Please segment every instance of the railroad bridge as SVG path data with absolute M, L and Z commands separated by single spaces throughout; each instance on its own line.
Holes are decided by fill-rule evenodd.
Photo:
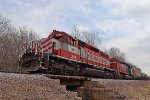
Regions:
M 79 76 L 75 76 L 61 75 L 54 75 L 48 74 L 44 74 L 44 76 L 52 79 L 59 79 L 60 80 L 60 84 L 62 85 L 66 85 L 66 87 L 71 88 L 80 86 L 83 82 L 88 81 L 90 81 L 92 79 L 88 77 Z

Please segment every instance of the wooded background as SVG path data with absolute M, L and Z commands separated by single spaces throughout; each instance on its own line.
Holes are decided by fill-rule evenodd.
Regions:
M 32 29 L 25 26 L 21 26 L 17 28 L 12 25 L 11 20 L 8 19 L 2 15 L 0 15 L 0 70 L 3 71 L 14 71 L 18 70 L 18 61 L 19 53 L 20 55 L 23 50 L 23 47 L 25 42 L 29 43 L 34 39 L 38 39 L 38 35 L 37 35 L 36 31 L 32 30 Z

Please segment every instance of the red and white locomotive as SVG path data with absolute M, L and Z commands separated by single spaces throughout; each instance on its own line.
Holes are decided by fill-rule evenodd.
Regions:
M 116 59 L 110 59 L 109 56 L 95 47 L 78 39 L 75 37 L 73 37 L 68 34 L 64 32 L 53 30 L 53 32 L 46 38 L 42 38 L 41 40 L 37 41 L 33 41 L 31 47 L 26 47 L 26 51 L 25 52 L 22 56 L 20 60 L 20 63 L 22 67 L 22 71 L 43 71 L 47 73 L 59 74 L 68 75 L 81 75 L 93 77 L 98 77 L 119 78 L 125 78 L 128 76 L 133 76 L 132 72 L 132 66 L 126 63 L 120 61 Z

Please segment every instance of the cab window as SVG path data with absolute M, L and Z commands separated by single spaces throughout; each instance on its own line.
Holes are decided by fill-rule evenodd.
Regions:
M 72 39 L 71 40 L 71 44 L 72 46 L 76 46 L 76 40 Z

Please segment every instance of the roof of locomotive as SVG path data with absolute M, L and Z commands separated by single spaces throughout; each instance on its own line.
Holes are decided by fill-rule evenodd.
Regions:
M 102 51 L 100 51 L 100 53 L 101 55 L 106 57 L 109 58 L 109 55 Z
M 61 31 L 53 30 L 52 33 L 47 37 L 51 37 L 53 33 L 54 34 L 61 33 L 70 37 L 76 40 L 77 40 L 77 38 L 70 35 L 63 31 Z
M 85 47 L 98 53 L 101 51 L 97 48 L 89 44 L 78 39 L 78 42 L 79 46 L 84 47 Z

